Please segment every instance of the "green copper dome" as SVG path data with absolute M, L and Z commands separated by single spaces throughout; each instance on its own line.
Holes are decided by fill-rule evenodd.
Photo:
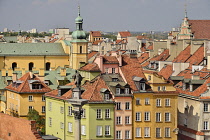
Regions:
M 75 20 L 75 23 L 82 23 L 83 22 L 83 18 L 79 15 Z
M 86 39 L 86 33 L 82 30 L 77 30 L 72 33 L 72 38 L 75 39 Z

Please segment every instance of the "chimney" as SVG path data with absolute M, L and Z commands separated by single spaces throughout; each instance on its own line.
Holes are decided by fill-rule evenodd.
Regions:
M 119 62 L 119 67 L 123 66 L 122 65 L 122 52 L 120 50 L 118 57 L 117 58 Z
M 13 83 L 15 81 L 17 81 L 17 75 L 18 74 L 14 73 L 12 75 L 12 79 Z
M 66 76 L 66 69 L 65 68 L 61 68 L 60 71 L 60 75 L 62 76 Z
M 30 78 L 31 80 L 33 77 L 33 73 L 31 72 L 29 72 Z

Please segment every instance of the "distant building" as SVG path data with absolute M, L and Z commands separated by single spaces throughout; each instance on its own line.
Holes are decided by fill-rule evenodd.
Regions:
M 93 42 L 98 41 L 102 41 L 103 39 L 100 31 L 90 31 L 89 37 L 89 41 L 93 43 Z
M 4 28 L 3 32 L 9 32 L 8 28 Z
M 49 33 L 50 33 L 54 34 L 55 32 L 55 30 L 53 29 L 49 29 Z
M 128 31 L 121 31 L 123 32 L 119 32 L 117 36 L 117 40 L 119 40 L 128 39 L 126 38 L 131 36 L 131 33 Z
M 31 32 L 29 33 L 37 33 L 37 29 L 35 28 L 31 29 Z
M 57 33 L 59 37 L 60 38 L 65 38 L 70 37 L 69 32 L 70 32 L 69 28 L 57 28 L 54 30 L 56 35 Z

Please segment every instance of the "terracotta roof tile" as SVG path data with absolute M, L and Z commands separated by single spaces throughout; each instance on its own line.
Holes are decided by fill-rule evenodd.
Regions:
M 151 45 L 146 48 L 149 50 L 153 50 L 153 45 Z
M 188 21 L 191 26 L 192 33 L 194 33 L 194 38 L 197 39 L 210 39 L 210 31 L 209 33 L 210 29 L 210 20 L 190 20 Z
M 203 61 L 204 55 L 204 46 L 202 46 L 198 48 L 197 51 L 185 62 L 188 62 L 192 65 L 198 65 Z
M 140 64 L 141 64 L 147 60 L 148 58 L 149 60 L 149 54 L 150 53 L 146 52 L 144 53 L 139 57 L 138 58 Z
M 193 134 L 200 135 L 204 135 L 204 133 L 200 131 L 194 130 L 190 128 L 184 127 L 186 126 L 178 125 L 178 128 L 182 130 Z
M 28 72 L 19 79 L 18 80 L 18 81 L 22 81 L 22 83 L 18 86 L 17 87 L 12 85 L 14 84 L 12 83 L 8 86 L 4 88 L 20 93 L 31 93 L 29 92 L 36 93 L 42 93 L 51 91 L 51 90 L 47 85 L 34 75 L 33 74 L 33 78 L 30 78 L 30 72 Z M 42 86 L 41 89 L 31 89 L 30 85 L 29 80 L 33 80 L 38 81 L 41 85 Z
M 123 40 L 116 40 L 115 43 L 117 44 L 121 44 L 119 43 L 123 44 L 127 43 L 127 40 L 125 39 L 121 39 Z
M 6 114 L 0 113 L 0 128 L 1 132 L 0 134 L 0 138 L 7 140 L 38 140 L 36 139 L 42 140 L 41 137 L 35 129 L 36 128 L 32 128 L 31 123 L 32 122 L 21 118 L 19 118 L 13 117 Z M 9 135 L 10 132 L 10 137 Z
M 100 70 L 97 64 L 95 63 L 88 63 L 88 64 L 80 68 L 79 70 L 84 71 L 89 71 L 100 72 Z
M 123 67 L 122 65 L 121 70 L 127 82 L 130 86 L 132 90 L 138 90 L 135 85 L 134 81 L 133 80 L 133 76 L 135 76 L 145 78 L 145 76 L 142 71 L 142 68 L 137 58 L 131 58 L 127 55 L 122 55 L 123 61 Z
M 174 62 L 182 62 L 182 63 L 187 61 L 191 55 L 190 52 L 191 48 L 190 44 L 189 46 L 187 46 L 184 50 L 180 52 L 178 56 L 172 61 Z
M 119 62 L 115 56 L 103 56 L 103 60 L 104 64 L 114 64 L 112 63 L 116 64 L 117 63 L 118 65 Z
M 94 56 L 98 53 L 97 51 L 93 51 L 88 54 L 88 59 L 89 59 Z
M 101 32 L 99 31 L 90 31 L 93 37 L 101 37 Z
M 120 36 L 124 38 L 132 36 L 130 35 L 132 34 L 128 31 L 122 31 L 124 32 L 119 32 Z
M 146 36 L 143 35 L 135 37 L 139 40 L 146 39 L 150 39 Z
M 170 79 L 169 78 L 172 74 L 173 73 L 173 69 L 172 65 L 167 65 L 161 69 L 158 73 L 158 74 L 162 76 L 166 79 Z

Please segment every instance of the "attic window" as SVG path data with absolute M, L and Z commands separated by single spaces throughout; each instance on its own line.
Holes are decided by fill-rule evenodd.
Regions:
M 114 82 L 119 81 L 119 79 L 117 78 L 112 78 L 113 83 Z
M 120 94 L 120 88 L 116 88 L 116 94 Z
M 109 93 L 105 93 L 104 96 L 104 100 L 109 100 L 110 98 L 110 94 Z
M 41 84 L 39 83 L 33 83 L 32 85 L 32 89 L 41 89 Z

